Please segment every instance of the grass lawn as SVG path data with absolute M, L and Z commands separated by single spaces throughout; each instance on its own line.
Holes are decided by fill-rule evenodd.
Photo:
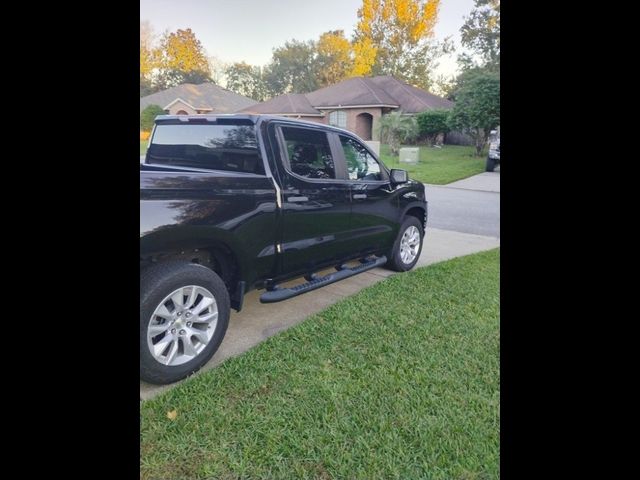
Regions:
M 148 140 L 140 140 L 140 155 L 142 155 L 146 154 L 147 147 L 148 143 Z
M 388 145 L 381 145 L 380 157 L 388 168 L 398 168 L 407 170 L 412 178 L 426 183 L 437 184 L 447 184 L 485 171 L 486 154 L 481 157 L 473 157 L 474 147 L 468 146 L 444 145 L 442 149 L 423 146 L 419 146 L 419 164 L 413 165 L 404 163 L 400 164 L 397 156 L 391 156 Z
M 334 305 L 213 370 L 208 371 L 141 405 L 141 479 L 230 479 L 234 478 L 359 479 L 490 479 L 499 478 L 499 248 L 445 262 L 392 277 Z

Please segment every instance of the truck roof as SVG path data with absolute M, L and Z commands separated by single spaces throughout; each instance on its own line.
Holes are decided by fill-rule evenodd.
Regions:
M 256 124 L 261 120 L 275 120 L 309 126 L 320 127 L 338 132 L 355 135 L 348 130 L 333 126 L 317 122 L 303 120 L 289 117 L 266 114 L 193 114 L 191 115 L 158 115 L 155 120 L 156 124 L 205 123 L 217 123 L 221 120 L 225 123 Z

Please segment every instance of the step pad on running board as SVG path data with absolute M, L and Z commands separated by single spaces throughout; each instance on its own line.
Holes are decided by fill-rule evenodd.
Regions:
M 299 295 L 325 286 L 383 265 L 387 263 L 386 255 L 365 261 L 361 260 L 361 264 L 353 267 L 342 266 L 336 271 L 321 277 L 317 277 L 305 283 L 293 287 L 283 288 L 277 286 L 261 295 L 260 300 L 261 303 L 273 303 L 285 300 Z

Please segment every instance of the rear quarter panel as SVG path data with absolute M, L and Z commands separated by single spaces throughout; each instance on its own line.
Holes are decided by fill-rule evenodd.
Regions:
M 276 219 L 276 194 L 271 180 L 265 176 L 229 174 L 222 172 L 184 172 L 140 171 L 140 254 L 142 258 L 164 252 L 193 248 L 207 248 L 223 244 L 232 251 L 239 266 L 241 278 L 251 285 L 259 278 L 269 276 L 275 267 Z

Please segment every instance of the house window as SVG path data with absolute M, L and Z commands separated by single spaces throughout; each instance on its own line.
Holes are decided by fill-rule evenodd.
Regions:
M 346 129 L 347 127 L 347 117 L 346 112 L 341 110 L 337 110 L 339 111 L 334 111 L 329 114 L 329 125 L 335 126 Z

